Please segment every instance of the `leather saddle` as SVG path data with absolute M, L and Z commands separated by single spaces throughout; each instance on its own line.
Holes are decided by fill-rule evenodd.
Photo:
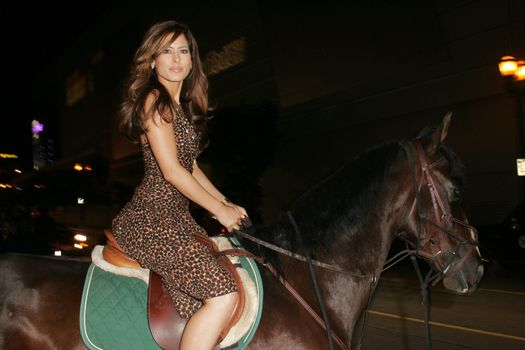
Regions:
M 154 339 L 161 348 L 165 350 L 178 350 L 180 347 L 180 342 L 187 320 L 181 317 L 175 309 L 171 296 L 163 286 L 161 277 L 150 269 L 150 274 L 148 290 L 148 320 L 150 329 Z M 220 254 L 216 244 L 208 236 L 196 235 L 196 239 L 201 243 L 211 247 L 218 261 L 228 272 L 234 279 L 237 285 L 238 293 L 238 301 L 230 320 L 224 329 L 221 333 L 218 343 L 226 336 L 228 332 L 239 320 L 243 312 L 245 297 L 241 279 L 232 263 L 227 256 Z M 103 258 L 108 262 L 119 267 L 136 268 L 141 267 L 139 263 L 127 255 L 117 242 L 110 230 L 103 230 L 108 241 L 103 250 Z

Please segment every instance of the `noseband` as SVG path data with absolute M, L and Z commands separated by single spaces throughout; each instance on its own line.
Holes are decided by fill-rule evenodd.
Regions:
M 436 187 L 432 172 L 432 168 L 444 159 L 440 158 L 429 164 L 424 149 L 419 139 L 412 142 L 404 140 L 400 144 L 403 149 L 408 162 L 412 177 L 415 195 L 413 203 L 408 217 L 410 218 L 417 207 L 419 222 L 417 243 L 414 244 L 405 240 L 414 247 L 414 254 L 431 261 L 437 273 L 435 276 L 427 276 L 427 281 L 433 281 L 434 285 L 445 276 L 445 274 L 455 271 L 462 265 L 469 254 L 465 254 L 458 260 L 458 252 L 461 247 L 466 246 L 470 250 L 480 245 L 475 239 L 466 239 L 447 228 L 454 223 L 462 226 L 470 230 L 474 233 L 474 237 L 477 237 L 477 230 L 467 222 L 456 218 L 450 213 L 449 209 L 445 206 L 440 194 Z M 422 207 L 421 196 L 421 191 L 425 181 L 432 201 L 433 219 L 427 217 Z M 438 245 L 439 249 L 437 253 L 433 254 L 423 251 L 421 248 L 433 240 L 431 234 L 427 234 L 427 229 L 425 223 L 437 229 Z M 453 251 L 445 250 L 446 245 L 445 240 L 446 235 L 458 243 Z M 448 252 L 451 256 L 442 263 L 437 258 L 441 253 Z M 415 153 L 419 162 L 414 161 L 412 153 L 410 149 L 412 143 L 416 149 Z M 416 165 L 418 167 L 420 175 L 418 182 L 417 177 Z

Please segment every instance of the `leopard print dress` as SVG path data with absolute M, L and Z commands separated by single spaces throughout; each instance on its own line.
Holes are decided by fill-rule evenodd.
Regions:
M 203 300 L 236 291 L 235 281 L 218 263 L 212 255 L 209 247 L 199 242 L 194 238 L 195 234 L 207 235 L 205 230 L 196 223 L 189 212 L 189 200 L 185 197 L 173 186 L 164 179 L 157 162 L 148 144 L 143 144 L 142 149 L 145 166 L 145 174 L 142 182 L 137 188 L 132 199 L 113 220 L 112 227 L 113 233 L 117 241 L 129 255 L 139 262 L 142 267 L 153 270 L 161 276 L 165 287 L 169 292 L 181 317 L 189 318 L 200 308 Z M 192 171 L 193 164 L 199 151 L 197 134 L 192 125 L 184 115 L 178 113 L 172 122 L 176 139 L 178 160 L 188 171 Z

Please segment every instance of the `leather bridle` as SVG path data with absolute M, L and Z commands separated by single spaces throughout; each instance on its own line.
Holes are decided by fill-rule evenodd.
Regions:
M 435 184 L 432 168 L 441 162 L 445 158 L 439 158 L 435 161 L 429 164 L 424 150 L 420 140 L 416 139 L 414 142 L 404 141 L 400 143 L 405 153 L 411 173 L 415 191 L 414 200 L 408 218 L 412 217 L 414 210 L 417 209 L 418 223 L 418 229 L 417 240 L 415 244 L 405 237 L 401 237 L 406 241 L 414 248 L 414 254 L 425 259 L 430 261 L 437 273 L 429 278 L 435 284 L 441 280 L 447 273 L 451 273 L 457 270 L 466 260 L 469 254 L 465 254 L 459 258 L 459 250 L 463 247 L 467 246 L 466 250 L 472 250 L 479 246 L 477 239 L 477 230 L 467 222 L 454 217 L 445 204 Z M 423 185 L 425 183 L 431 199 L 432 205 L 433 219 L 428 217 L 422 207 L 421 196 Z M 448 228 L 455 224 L 459 225 L 469 230 L 473 235 L 473 239 L 463 238 Z M 437 243 L 438 251 L 434 253 L 430 253 L 421 249 L 430 243 Z M 448 249 L 446 241 L 447 236 L 457 243 L 454 249 Z M 428 226 L 437 229 L 437 242 L 435 242 L 432 234 L 428 232 Z M 412 143 L 419 161 L 415 162 L 410 149 Z M 438 260 L 438 256 L 445 253 L 450 256 L 443 261 Z M 420 176 L 418 181 L 416 168 L 417 164 Z

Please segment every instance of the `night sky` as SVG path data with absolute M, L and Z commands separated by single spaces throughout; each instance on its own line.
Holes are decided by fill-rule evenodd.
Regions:
M 48 2 L 38 2 L 29 4 L 24 2 L 2 2 L 0 23 L 4 36 L 2 60 L 4 84 L 4 91 L 8 90 L 2 98 L 2 124 L 0 128 L 0 152 L 16 153 L 21 157 L 24 165 L 29 166 L 31 162 L 31 145 L 30 122 L 34 117 L 46 119 L 52 123 L 56 120 L 57 107 L 53 99 L 45 96 L 50 91 L 43 91 L 40 98 L 31 93 L 32 85 L 45 68 L 88 26 L 90 22 L 104 11 L 106 1 L 85 1 L 63 2 L 59 5 Z M 52 75 L 49 79 L 51 87 L 56 79 Z

